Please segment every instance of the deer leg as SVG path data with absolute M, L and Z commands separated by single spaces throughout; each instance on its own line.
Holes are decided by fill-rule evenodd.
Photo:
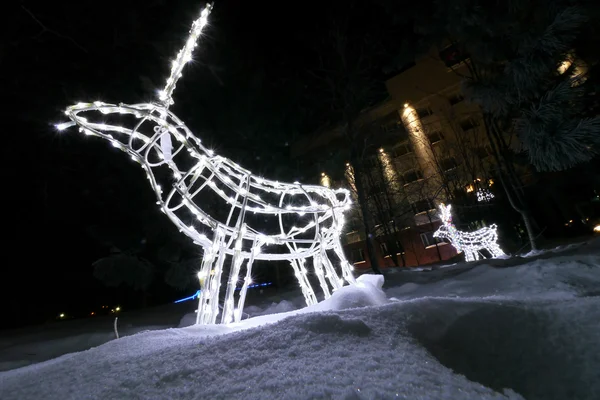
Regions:
M 326 281 L 321 258 L 322 258 L 320 254 L 316 254 L 313 258 L 313 264 L 315 272 L 318 278 L 319 282 L 324 294 L 325 299 L 329 298 L 331 295 L 328 285 Z
M 214 281 L 214 271 L 213 267 L 218 254 L 221 258 L 221 253 L 220 249 L 224 240 L 224 234 L 222 230 L 216 229 L 212 246 L 204 251 L 203 259 L 202 263 L 201 270 L 198 276 L 200 281 L 200 288 L 199 303 L 196 320 L 196 324 L 209 324 L 212 318 L 213 303 L 216 301 L 218 305 L 218 297 L 215 299 L 213 291 Z
M 502 256 L 506 255 L 505 254 L 502 250 L 497 244 L 498 243 L 492 243 L 494 244 L 490 245 L 490 249 L 489 249 L 492 254 L 492 255 L 494 258 Z
M 196 318 L 196 324 L 204 324 L 205 319 L 210 310 L 210 303 L 211 301 L 209 293 L 206 289 L 206 283 L 210 274 L 215 257 L 214 252 L 213 254 L 208 248 L 204 253 L 201 269 L 199 274 L 200 286 L 200 291 L 198 308 Z
M 226 257 L 225 249 L 222 246 L 219 250 L 217 261 L 214 269 L 214 273 L 211 273 L 207 289 L 209 292 L 211 302 L 210 307 L 210 311 L 206 319 L 206 324 L 215 324 L 217 316 L 219 313 L 219 297 L 221 284 L 221 280 L 224 262 Z
M 239 273 L 244 259 L 241 254 L 242 251 L 236 250 L 233 257 L 232 264 L 227 284 L 226 293 L 224 304 L 223 311 L 221 318 L 221 323 L 224 324 L 230 323 L 234 318 L 234 296 L 238 281 L 239 277 Z
M 238 304 L 237 309 L 234 313 L 234 321 L 239 322 L 241 321 L 247 290 L 252 281 L 251 275 L 252 267 L 255 255 L 259 250 L 261 248 L 256 246 L 256 240 L 253 245 L 253 249 L 246 265 L 246 275 L 241 289 L 238 298 Z
M 340 289 L 343 285 L 343 280 L 339 277 L 328 256 L 324 248 L 322 246 L 321 251 L 321 259 L 325 266 L 326 276 L 333 287 L 333 291 Z
M 300 260 L 292 259 L 290 262 L 293 269 L 296 277 L 301 288 L 307 305 L 312 305 L 317 303 L 315 295 L 309 282 L 307 278 L 307 273 L 306 269 L 304 265 L 304 259 Z
M 474 256 L 471 251 L 466 251 L 466 250 L 464 251 L 465 255 L 465 260 L 466 262 L 470 262 L 475 260 Z
M 343 278 L 345 279 L 348 284 L 352 284 L 357 283 L 353 273 L 354 268 L 348 261 L 346 258 L 339 238 L 335 238 L 334 241 L 333 249 L 340 261 L 341 265 L 341 269 Z

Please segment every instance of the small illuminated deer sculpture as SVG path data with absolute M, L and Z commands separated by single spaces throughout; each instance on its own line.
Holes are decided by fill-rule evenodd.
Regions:
M 226 294 L 222 305 L 221 324 L 240 321 L 248 287 L 252 282 L 252 265 L 255 260 L 286 260 L 290 262 L 308 305 L 316 303 L 317 297 L 308 278 L 306 259 L 311 260 L 314 272 L 326 299 L 346 283 L 355 283 L 351 266 L 345 258 L 340 240 L 344 219 L 344 211 L 349 209 L 351 203 L 349 190 L 331 189 L 323 186 L 283 183 L 258 177 L 230 160 L 217 155 L 202 145 L 200 140 L 168 109 L 173 103 L 172 95 L 185 64 L 192 59 L 192 52 L 205 25 L 212 6 L 208 5 L 194 23 L 187 42 L 173 62 L 171 74 L 157 102 L 129 105 L 98 102 L 78 104 L 67 108 L 65 113 L 72 121 L 56 126 L 61 130 L 76 125 L 85 134 L 103 138 L 141 164 L 157 197 L 157 203 L 172 222 L 198 245 L 202 247 L 204 252 L 198 276 L 201 288 L 197 317 L 197 324 L 215 324 L 220 310 L 221 283 L 225 265 L 229 264 L 229 276 L 226 281 Z M 90 121 L 80 114 L 96 116 L 96 122 Z M 259 228 L 271 227 L 272 232 L 260 233 Z M 235 292 L 239 294 L 237 306 L 233 303 Z M 238 278 L 244 266 L 245 279 Z M 115 116 L 119 118 L 119 123 L 110 122 Z M 239 292 L 236 289 L 239 282 L 243 282 Z M 332 255 L 338 260 L 335 266 L 332 260 Z
M 468 262 L 480 259 L 480 255 L 479 250 L 486 249 L 494 258 L 506 255 L 500 248 L 497 243 L 498 238 L 497 229 L 497 225 L 493 223 L 490 227 L 485 227 L 473 232 L 466 232 L 458 231 L 452 222 L 451 205 L 446 206 L 440 203 L 440 217 L 443 224 L 434 232 L 433 236 L 437 238 L 448 239 L 458 252 L 464 252 L 466 261 Z

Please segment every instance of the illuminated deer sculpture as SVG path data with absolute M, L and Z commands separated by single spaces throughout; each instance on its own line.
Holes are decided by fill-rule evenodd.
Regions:
M 480 255 L 479 250 L 486 249 L 490 254 L 494 258 L 506 255 L 500 248 L 497 243 L 498 238 L 497 229 L 497 225 L 493 223 L 490 227 L 485 227 L 473 232 L 466 232 L 458 231 L 452 222 L 451 205 L 446 206 L 441 203 L 439 215 L 443 224 L 434 232 L 433 236 L 437 238 L 448 239 L 458 252 L 464 252 L 466 262 L 480 259 Z
M 308 278 L 307 258 L 311 263 L 325 299 L 346 283 L 355 283 L 351 266 L 345 257 L 339 240 L 344 222 L 344 211 L 350 208 L 350 193 L 344 189 L 333 190 L 322 186 L 283 183 L 258 177 L 230 160 L 217 155 L 202 145 L 200 140 L 168 109 L 173 103 L 172 95 L 185 64 L 189 61 L 212 7 L 208 4 L 193 25 L 188 40 L 173 63 L 170 77 L 157 102 L 129 105 L 98 102 L 78 104 L 67 108 L 65 113 L 72 121 L 56 126 L 61 130 L 77 124 L 81 132 L 108 140 L 115 147 L 125 152 L 144 169 L 162 210 L 177 227 L 203 249 L 203 258 L 198 276 L 201 287 L 196 323 L 201 324 L 215 324 L 220 310 L 219 300 L 223 273 L 227 264 L 229 269 L 220 322 L 225 323 L 240 321 L 248 287 L 252 281 L 252 265 L 255 260 L 289 260 L 308 305 L 316 303 L 317 297 Z M 236 291 L 243 268 L 245 272 L 240 291 Z M 260 233 L 258 227 L 272 227 L 272 232 Z M 88 120 L 91 114 L 98 122 Z M 110 120 L 119 117 L 119 124 Z M 239 292 L 236 306 L 234 295 Z M 332 255 L 337 261 L 336 266 L 332 261 Z

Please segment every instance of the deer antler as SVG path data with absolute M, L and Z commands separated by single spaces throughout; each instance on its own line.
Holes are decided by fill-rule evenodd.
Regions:
M 177 82 L 181 76 L 182 70 L 187 62 L 191 61 L 192 53 L 197 44 L 197 41 L 202 32 L 203 28 L 208 24 L 208 16 L 212 9 L 212 5 L 210 2 L 201 12 L 200 17 L 193 23 L 188 40 L 185 45 L 180 51 L 176 59 L 172 63 L 171 74 L 167 80 L 164 90 L 159 93 L 159 99 L 167 109 L 173 103 L 172 95 Z

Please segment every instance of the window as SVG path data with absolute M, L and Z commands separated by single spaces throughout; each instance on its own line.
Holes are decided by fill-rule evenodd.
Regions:
M 453 157 L 449 157 L 440 161 L 440 166 L 443 172 L 444 171 L 448 171 L 453 169 L 457 167 L 457 163 L 455 158 Z
M 429 116 L 433 114 L 433 113 L 432 109 L 428 106 L 424 106 L 426 107 L 419 108 L 415 110 L 417 114 L 420 118 L 424 118 Z
M 392 149 L 392 153 L 394 157 L 399 157 L 403 155 L 411 153 L 412 150 L 408 144 L 401 144 Z
M 463 131 L 467 131 L 476 127 L 479 126 L 479 122 L 471 118 L 467 118 L 462 121 L 461 121 L 460 125 Z
M 447 181 L 455 182 L 459 180 L 459 176 L 458 169 L 454 168 L 449 170 L 448 170 L 443 173 L 446 180 Z
M 399 116 L 398 112 L 395 111 L 377 120 L 377 122 L 380 126 L 381 131 L 385 133 L 390 133 L 398 131 L 403 130 L 403 126 Z
M 433 231 L 422 233 L 420 235 L 423 244 L 426 248 L 430 246 L 434 246 L 435 244 L 443 242 L 441 239 L 433 237 Z
M 352 262 L 352 263 L 356 263 L 363 262 L 365 261 L 363 249 L 362 248 L 359 248 L 351 250 L 350 258 Z
M 423 213 L 434 209 L 435 207 L 433 203 L 430 199 L 423 199 L 411 204 L 414 214 L 416 214 Z
M 353 231 L 346 234 L 346 243 L 353 243 L 361 241 L 361 236 L 359 231 Z
M 489 145 L 485 145 L 487 146 L 481 146 L 476 148 L 475 151 L 477 155 L 480 159 L 484 159 L 493 154 L 493 153 Z
M 457 93 L 455 94 L 450 96 L 449 99 L 450 105 L 453 106 L 463 101 L 464 101 L 464 95 L 461 93 Z
M 428 134 L 427 133 L 427 137 L 430 143 L 433 144 L 438 142 L 444 139 L 443 134 L 439 131 L 435 131 Z
M 403 129 L 403 127 L 400 122 L 395 123 L 385 125 L 381 125 L 381 131 L 384 133 L 392 133 L 400 131 L 404 130 Z
M 380 243 L 380 247 L 382 255 L 384 256 L 388 256 L 389 255 L 388 246 L 387 248 L 387 243 L 383 242 L 384 243 Z
M 395 242 L 398 253 L 396 254 L 405 254 L 405 251 L 402 245 L 399 241 L 397 241 Z
M 403 174 L 403 180 L 405 185 L 410 183 L 415 182 L 423 178 L 422 174 L 420 170 L 414 169 Z
M 453 68 L 457 67 L 461 63 L 467 60 L 469 57 L 467 53 L 460 50 L 456 44 L 449 46 L 444 49 L 440 51 L 439 55 L 441 59 L 448 68 Z

